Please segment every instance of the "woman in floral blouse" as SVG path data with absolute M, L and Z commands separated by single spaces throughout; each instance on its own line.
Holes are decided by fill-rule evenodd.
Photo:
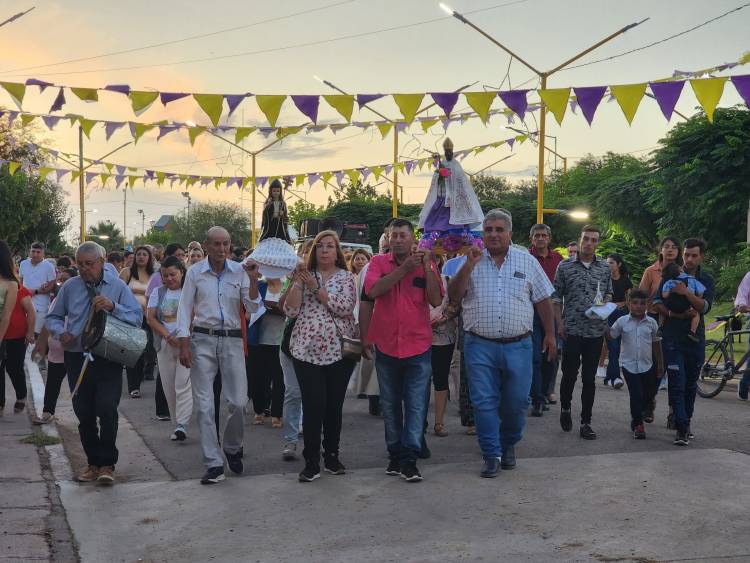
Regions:
M 336 475 L 345 473 L 345 467 L 338 459 L 343 403 L 355 362 L 342 358 L 340 336 L 357 337 L 353 315 L 356 299 L 355 276 L 347 270 L 345 259 L 335 232 L 329 230 L 318 233 L 304 268 L 299 269 L 287 294 L 284 309 L 289 317 L 298 317 L 290 339 L 290 349 L 301 390 L 304 415 L 303 423 L 305 468 L 299 475 L 300 482 L 310 482 L 320 477 L 321 426 L 323 431 L 324 467 L 327 472 Z

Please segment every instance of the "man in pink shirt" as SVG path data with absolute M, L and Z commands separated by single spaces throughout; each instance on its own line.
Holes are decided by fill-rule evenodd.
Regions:
M 385 424 L 386 443 L 390 460 L 386 471 L 387 475 L 400 475 L 408 482 L 422 481 L 422 477 L 416 465 L 417 455 L 420 451 L 430 383 L 432 331 L 429 316 L 429 306 L 438 307 L 442 302 L 443 291 L 438 272 L 429 252 L 411 251 L 415 242 L 412 223 L 403 219 L 395 219 L 390 226 L 390 253 L 373 257 L 364 281 L 364 291 L 375 304 L 368 332 L 363 338 L 365 344 L 374 343 L 376 350 L 376 367 L 380 389 L 380 402 Z

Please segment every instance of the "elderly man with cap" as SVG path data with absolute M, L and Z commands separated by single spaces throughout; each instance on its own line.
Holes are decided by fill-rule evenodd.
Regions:
M 229 259 L 231 244 L 230 235 L 224 227 L 215 226 L 208 230 L 204 247 L 207 257 L 188 270 L 179 302 L 177 335 L 180 339 L 180 363 L 191 370 L 191 381 L 204 461 L 207 469 L 200 484 L 213 484 L 224 480 L 224 463 L 216 429 L 213 387 L 215 377 L 220 371 L 223 393 L 228 403 L 228 414 L 223 439 L 223 450 L 230 470 L 236 474 L 243 473 L 243 442 L 244 428 L 243 411 L 248 399 L 242 326 L 245 322 L 244 310 L 256 312 L 261 302 L 256 281 L 259 277 L 258 264 L 251 259 L 242 265 Z
M 141 326 L 143 314 L 141 307 L 126 284 L 115 275 L 104 269 L 105 250 L 95 242 L 85 242 L 78 247 L 75 256 L 80 275 L 70 279 L 62 286 L 47 317 L 46 326 L 51 336 L 58 337 L 64 349 L 64 361 L 72 392 L 85 361 L 81 338 L 92 307 L 97 311 L 104 311 L 135 328 Z M 80 482 L 97 481 L 104 484 L 114 483 L 114 469 L 118 459 L 116 440 L 118 425 L 118 407 L 122 389 L 122 366 L 95 354 L 88 366 L 77 393 L 73 398 L 73 407 L 79 422 L 79 434 L 89 466 L 77 477 Z

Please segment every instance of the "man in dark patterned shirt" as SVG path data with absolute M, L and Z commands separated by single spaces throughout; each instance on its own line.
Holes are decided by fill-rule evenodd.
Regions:
M 606 320 L 588 318 L 585 313 L 594 304 L 598 291 L 606 302 L 611 300 L 612 294 L 610 271 L 607 263 L 595 254 L 600 238 L 600 228 L 587 225 L 583 227 L 579 243 L 579 251 L 575 260 L 561 262 L 557 270 L 554 283 L 555 291 L 553 298 L 559 336 L 565 341 L 562 362 L 562 378 L 560 388 L 561 413 L 560 420 L 562 429 L 568 433 L 572 428 L 571 402 L 579 367 L 582 379 L 580 436 L 585 439 L 596 440 L 596 434 L 590 425 L 595 394 L 595 376 L 597 363 L 603 344 L 603 337 L 607 324 Z

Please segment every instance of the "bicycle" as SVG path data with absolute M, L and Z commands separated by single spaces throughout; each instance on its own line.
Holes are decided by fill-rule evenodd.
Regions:
M 750 357 L 750 346 L 737 363 L 734 359 L 734 336 L 750 335 L 750 328 L 741 329 L 742 319 L 746 317 L 741 313 L 734 312 L 728 315 L 714 317 L 717 321 L 710 329 L 716 329 L 725 324 L 725 332 L 722 340 L 705 340 L 705 361 L 702 367 L 697 384 L 697 391 L 700 396 L 706 398 L 713 398 L 723 390 L 727 382 L 737 376 L 741 376 L 748 367 L 748 361 Z M 740 330 L 733 330 L 739 324 Z

